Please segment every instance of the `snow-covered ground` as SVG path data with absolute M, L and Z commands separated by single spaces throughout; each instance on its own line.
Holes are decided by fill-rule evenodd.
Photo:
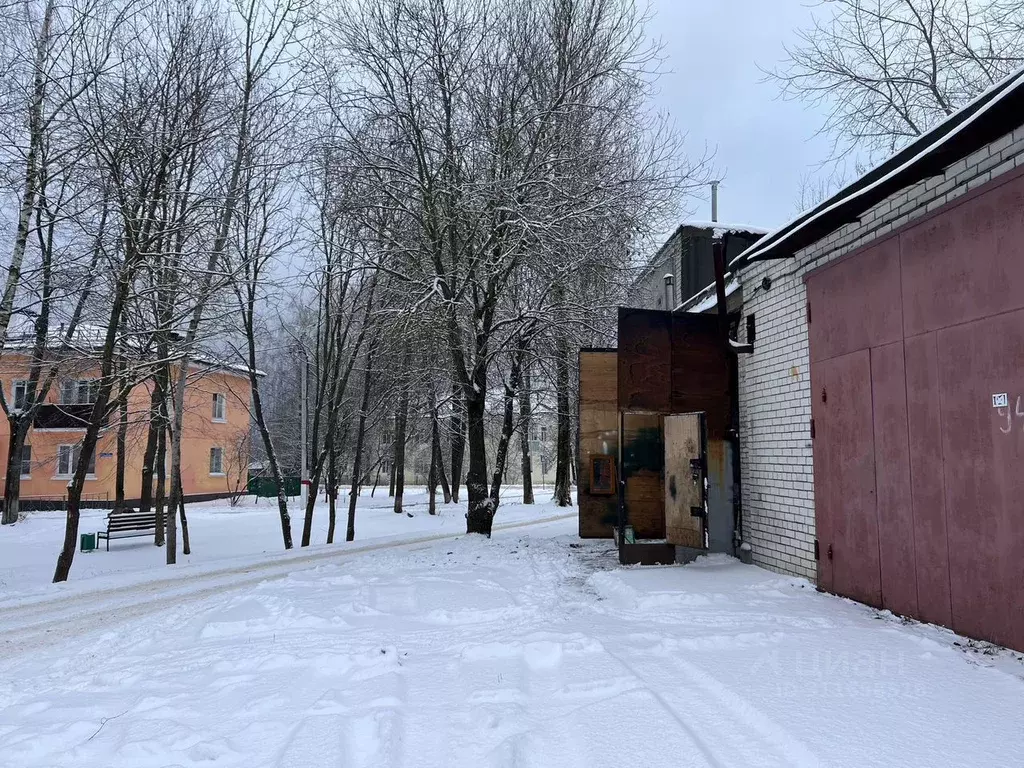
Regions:
M 1024 666 L 1015 654 L 965 642 L 937 628 L 908 624 L 851 602 L 819 594 L 808 583 L 721 558 L 706 558 L 686 567 L 620 569 L 607 542 L 578 541 L 573 518 L 498 530 L 493 538 L 455 536 L 404 543 L 393 538 L 318 553 L 319 560 L 267 554 L 261 566 L 173 571 L 176 580 L 138 582 L 138 573 L 101 577 L 50 598 L 13 599 L 0 606 L 0 765 L 20 768 L 281 767 L 597 768 L 601 766 L 1003 766 L 1020 764 L 1024 749 Z M 116 578 L 128 586 L 97 588 Z M 535 518 L 555 509 L 539 505 Z
M 234 507 L 223 501 L 187 505 L 192 554 L 185 556 L 178 552 L 178 566 L 201 567 L 266 561 L 266 555 L 284 552 L 276 500 L 245 497 Z M 437 505 L 438 515 L 429 516 L 426 489 L 413 487 L 404 493 L 404 514 L 396 515 L 385 488 L 371 497 L 367 491 L 359 500 L 356 523 L 356 540 L 351 544 L 344 543 L 348 498 L 345 494 L 339 498 L 335 546 L 354 546 L 388 539 L 458 533 L 465 530 L 464 505 Z M 11 596 L 50 592 L 55 563 L 64 535 L 64 512 L 31 512 L 15 526 L 0 528 L 0 603 Z M 104 540 L 97 552 L 76 553 L 67 590 L 74 590 L 79 581 L 99 576 L 144 572 L 166 578 L 165 550 L 153 546 L 150 539 L 141 537 L 112 540 L 108 554 Z M 496 523 L 500 525 L 566 513 L 550 504 L 521 505 L 522 489 L 507 487 Z M 323 553 L 328 527 L 328 505 L 321 499 L 315 507 L 310 549 L 302 549 L 302 554 Z M 79 532 L 88 533 L 104 529 L 107 510 L 82 510 Z M 294 546 L 299 547 L 303 522 L 298 498 L 290 500 Z M 551 489 L 537 490 L 536 497 L 540 503 L 551 498 Z M 105 580 L 110 585 L 124 584 L 123 578 Z

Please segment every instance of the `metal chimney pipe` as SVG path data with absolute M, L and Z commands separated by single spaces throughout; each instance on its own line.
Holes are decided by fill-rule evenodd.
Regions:
M 718 190 L 720 181 L 711 181 L 711 219 L 713 223 L 718 223 Z
M 674 276 L 670 273 L 666 273 L 664 276 L 664 285 L 666 310 L 670 312 L 674 310 L 675 306 Z

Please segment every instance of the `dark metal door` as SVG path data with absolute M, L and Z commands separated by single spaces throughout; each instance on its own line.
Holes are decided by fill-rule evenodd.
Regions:
M 827 426 L 823 440 L 815 439 L 826 444 L 828 472 L 827 503 L 829 533 L 828 540 L 819 539 L 819 557 L 830 558 L 832 591 L 875 606 L 881 606 L 881 589 L 879 555 L 879 533 L 877 516 L 874 461 L 870 354 L 868 350 L 860 350 L 816 365 L 820 372 L 816 379 L 822 381 L 820 390 L 815 392 Z
M 830 361 L 811 364 L 813 465 L 814 477 L 815 528 L 815 555 L 817 562 L 817 584 L 821 589 L 829 592 L 833 591 L 832 551 L 830 547 L 832 537 L 830 480 L 832 476 L 831 466 L 828 412 L 825 407 L 828 387 Z

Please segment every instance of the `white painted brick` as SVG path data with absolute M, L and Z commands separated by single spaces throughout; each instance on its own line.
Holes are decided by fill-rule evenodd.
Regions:
M 922 181 L 877 204 L 857 222 L 849 223 L 819 242 L 798 252 L 793 259 L 754 264 L 740 275 L 745 291 L 743 312 L 757 315 L 758 333 L 755 354 L 740 356 L 739 367 L 743 536 L 753 547 L 754 563 L 783 573 L 815 579 L 816 565 L 813 559 L 814 525 L 813 453 L 809 433 L 811 402 L 804 274 L 846 253 L 890 234 L 893 230 L 964 195 L 968 190 L 1024 164 L 1024 126 L 968 157 L 956 162 L 941 174 Z M 760 281 L 767 275 L 774 283 L 769 291 L 760 289 Z
M 1013 157 L 1009 159 L 1005 160 L 999 165 L 995 167 L 991 170 L 991 174 L 992 178 L 996 178 L 1004 173 L 1014 169 L 1015 166 Z
M 991 151 L 987 145 L 986 145 L 965 158 L 966 167 L 969 168 L 978 164 L 990 156 Z
M 991 180 L 991 171 L 986 170 L 985 172 L 967 182 L 967 189 L 969 190 L 981 186 Z

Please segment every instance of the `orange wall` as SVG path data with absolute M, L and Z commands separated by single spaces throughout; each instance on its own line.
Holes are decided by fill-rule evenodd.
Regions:
M 247 476 L 250 416 L 249 405 L 249 383 L 246 376 L 232 372 L 205 371 L 193 366 L 186 389 L 182 450 L 182 480 L 185 494 L 224 493 L 245 482 Z M 21 497 L 64 497 L 69 478 L 56 476 L 58 444 L 77 444 L 84 435 L 84 429 L 62 430 L 30 429 L 27 442 L 32 448 L 32 476 L 21 480 Z M 147 381 L 134 387 L 129 397 L 129 426 L 126 443 L 125 495 L 127 499 L 137 499 L 140 495 L 142 462 L 147 436 L 151 388 Z M 117 416 L 116 411 L 97 444 L 95 477 L 87 478 L 83 494 L 86 499 L 114 499 L 115 493 Z M 7 352 L 0 360 L 0 382 L 10 405 L 13 380 L 27 378 L 27 360 Z M 0 417 L 0 484 L 6 471 L 10 431 L 7 419 Z M 210 447 L 224 448 L 224 476 L 210 475 Z M 215 422 L 212 417 L 212 396 L 215 391 L 226 394 L 225 422 Z M 98 370 L 80 367 L 67 373 L 68 378 L 88 378 L 98 375 Z M 59 379 L 48 394 L 47 402 L 59 403 Z

